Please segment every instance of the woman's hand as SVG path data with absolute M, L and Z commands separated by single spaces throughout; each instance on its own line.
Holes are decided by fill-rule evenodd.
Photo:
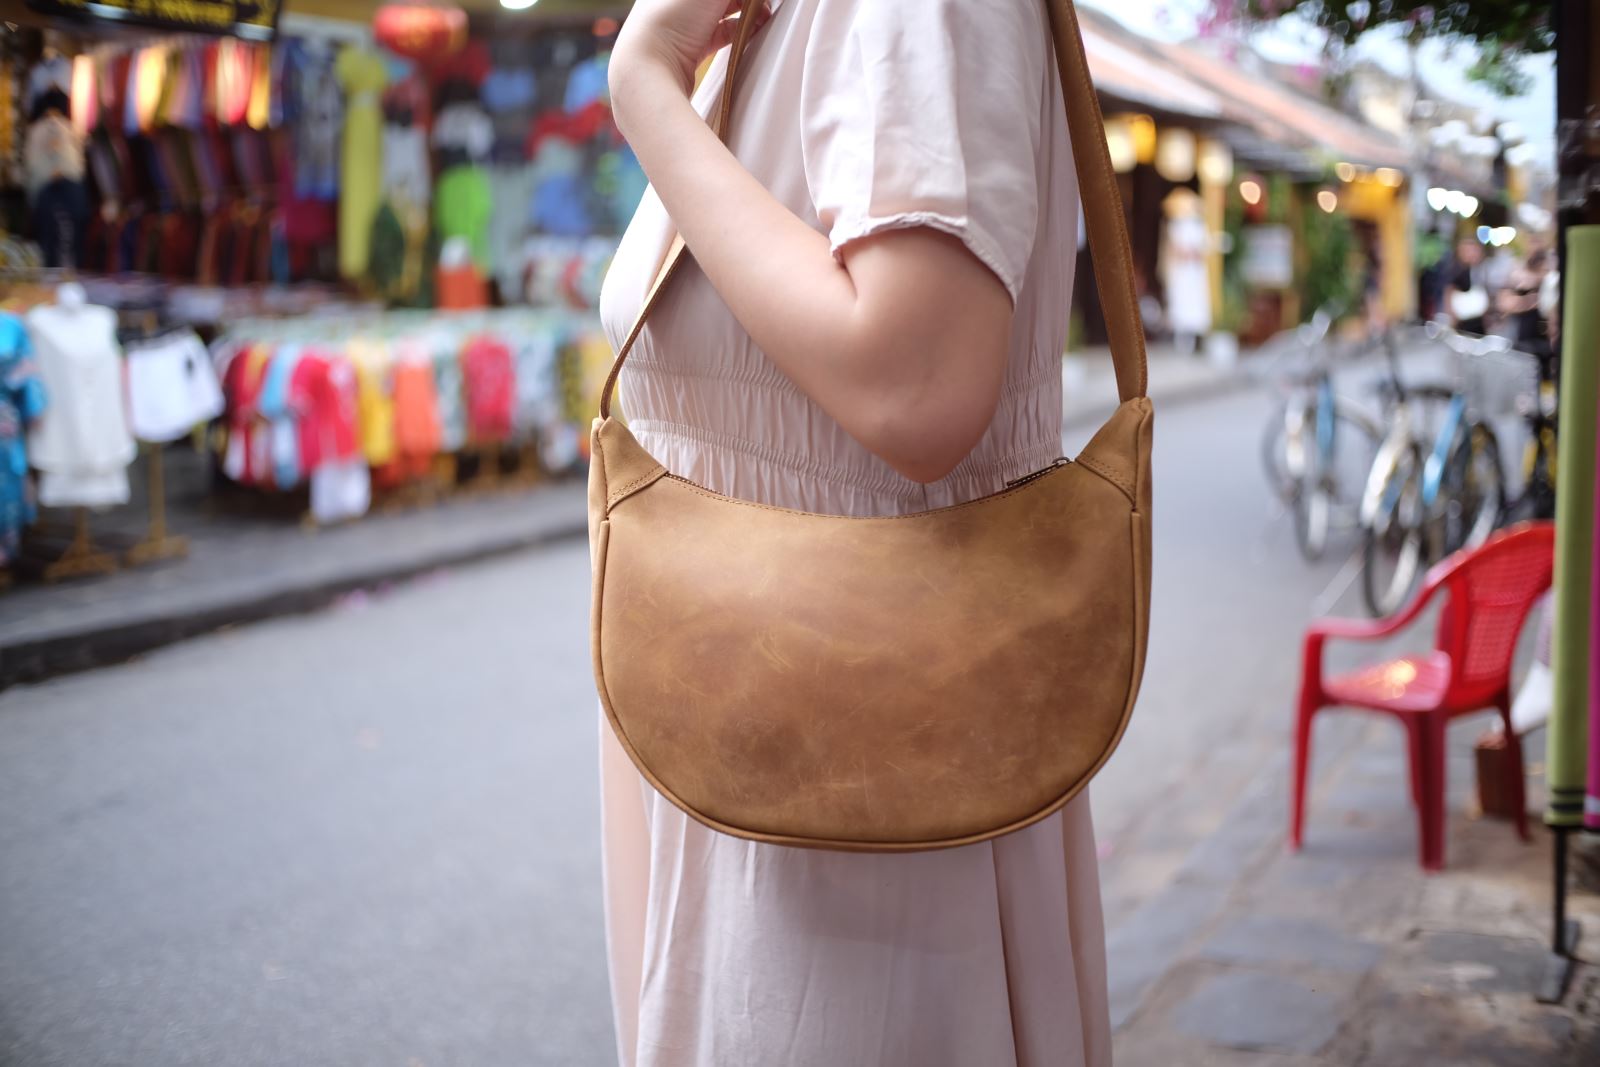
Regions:
M 664 83 L 676 86 L 686 97 L 692 89 L 696 70 L 707 56 L 732 41 L 745 0 L 637 0 L 628 16 L 614 48 L 608 69 L 613 105 L 622 114 L 633 94 L 660 91 Z M 758 26 L 771 16 L 769 6 L 764 3 L 758 16 Z

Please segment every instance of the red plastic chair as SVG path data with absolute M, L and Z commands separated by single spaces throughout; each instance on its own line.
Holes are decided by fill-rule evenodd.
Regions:
M 1510 722 L 1512 660 L 1521 628 L 1535 601 L 1551 586 L 1555 531 L 1551 523 L 1525 523 L 1499 534 L 1475 551 L 1457 553 L 1429 571 L 1419 595 L 1397 615 L 1379 621 L 1324 619 L 1311 624 L 1305 635 L 1301 693 L 1295 730 L 1290 847 L 1297 852 L 1302 844 L 1313 717 L 1325 707 L 1344 706 L 1390 714 L 1405 726 L 1409 744 L 1413 800 L 1419 813 L 1419 857 L 1425 870 L 1440 870 L 1444 864 L 1446 726 L 1453 717 L 1494 708 L 1502 715 L 1509 751 L 1510 794 L 1516 804 L 1516 830 L 1525 841 L 1528 836 L 1521 749 Z M 1332 677 L 1323 676 L 1323 647 L 1330 637 L 1370 642 L 1404 630 L 1441 591 L 1448 598 L 1439 618 L 1435 649 L 1427 654 L 1406 656 Z

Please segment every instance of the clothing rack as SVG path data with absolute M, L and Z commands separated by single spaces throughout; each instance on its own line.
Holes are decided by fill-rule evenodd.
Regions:
M 134 567 L 188 556 L 189 544 L 187 537 L 170 534 L 167 527 L 164 446 L 158 443 L 141 444 L 146 460 L 146 498 L 149 517 L 147 530 L 143 538 L 127 550 L 124 556 L 127 564 Z M 140 340 L 155 340 L 168 331 L 159 328 L 159 314 L 153 311 L 143 311 L 134 314 L 134 330 Z

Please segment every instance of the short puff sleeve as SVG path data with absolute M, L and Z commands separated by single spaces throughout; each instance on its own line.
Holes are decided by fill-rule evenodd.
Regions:
M 1033 250 L 1040 203 L 1037 168 L 1045 112 L 1045 68 L 1049 61 L 1048 30 L 1039 0 L 820 0 L 807 47 L 801 91 L 804 170 L 814 207 L 836 256 L 852 241 L 890 230 L 925 226 L 956 236 L 1001 279 L 1015 303 Z

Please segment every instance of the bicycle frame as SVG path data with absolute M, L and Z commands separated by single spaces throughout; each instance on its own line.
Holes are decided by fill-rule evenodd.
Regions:
M 1451 402 L 1424 467 L 1422 490 L 1422 500 L 1425 507 L 1431 508 L 1437 500 L 1444 478 L 1446 465 L 1465 420 L 1467 408 L 1465 397 L 1458 394 Z
M 1401 400 L 1397 406 L 1393 425 L 1382 441 L 1369 473 L 1363 492 L 1358 514 L 1360 523 L 1368 528 L 1374 524 L 1381 510 L 1394 502 L 1391 493 L 1398 494 L 1402 487 L 1394 484 L 1393 472 L 1399 467 L 1403 455 L 1415 446 L 1407 412 L 1407 401 Z

